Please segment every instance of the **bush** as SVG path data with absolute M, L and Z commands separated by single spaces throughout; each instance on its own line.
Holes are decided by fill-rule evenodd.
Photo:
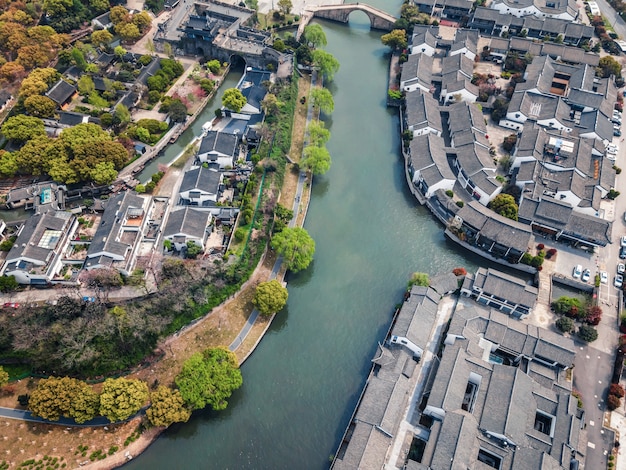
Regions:
M 460 200 L 458 201 L 456 201 L 456 205 L 461 208 L 464 207 L 464 202 Z
M 542 243 L 539 243 L 537 246 L 537 250 L 543 250 L 545 247 L 546 246 Z
M 602 311 L 601 307 L 597 306 L 593 306 L 588 308 L 586 316 L 584 320 L 587 323 L 594 326 L 598 325 L 600 323 L 602 316 Z
M 244 227 L 240 227 L 238 228 L 237 228 L 234 234 L 234 237 L 237 242 L 242 242 L 245 238 L 247 231 Z
M 520 263 L 528 265 L 531 265 L 532 259 L 533 261 L 533 256 L 529 253 L 524 253 L 520 261 Z
M 457 268 L 452 269 L 452 273 L 456 276 L 463 276 L 467 275 L 467 271 L 465 268 L 461 267 Z
M 448 197 L 453 197 L 454 195 L 453 191 L 451 190 L 446 190 L 445 193 Z
M 619 398 L 623 398 L 626 394 L 623 386 L 619 384 L 615 383 L 610 385 L 609 394 L 615 396 Z
M 554 248 L 550 248 L 547 252 L 546 254 L 546 258 L 550 259 L 554 256 L 556 255 L 557 251 L 558 250 Z
M 556 326 L 560 331 L 564 333 L 568 333 L 574 330 L 574 325 L 575 327 L 573 320 L 567 317 L 561 317 L 555 322 Z
M 584 341 L 589 343 L 595 341 L 598 337 L 598 333 L 596 329 L 592 327 L 587 325 L 584 325 L 579 328 L 578 332 L 578 336 Z
M 609 395 L 607 399 L 607 406 L 610 411 L 612 411 L 620 407 L 621 405 L 621 399 L 618 397 L 613 395 Z

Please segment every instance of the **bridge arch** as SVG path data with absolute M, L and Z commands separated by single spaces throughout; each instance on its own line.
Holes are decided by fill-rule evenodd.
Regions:
M 347 23 L 351 13 L 358 10 L 364 12 L 370 20 L 370 28 L 375 29 L 390 31 L 394 28 L 396 18 L 389 14 L 383 11 L 363 3 L 352 3 L 348 4 L 324 5 L 323 6 L 311 7 L 308 10 L 313 16 L 343 23 Z

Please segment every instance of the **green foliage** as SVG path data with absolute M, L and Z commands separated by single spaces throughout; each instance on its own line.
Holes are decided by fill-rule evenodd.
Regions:
M 331 93 L 328 89 L 324 88 L 316 88 L 311 91 L 311 98 L 314 106 L 326 114 L 331 114 L 334 109 L 334 101 Z
M 104 382 L 100 398 L 100 413 L 112 422 L 123 421 L 138 412 L 146 401 L 148 397 L 148 388 L 145 382 L 137 379 L 131 379 L 120 378 L 116 379 L 108 379 Z
M 211 73 L 215 74 L 219 72 L 221 67 L 219 60 L 214 59 L 209 61 L 205 64 L 207 68 Z
M 394 100 L 398 100 L 402 99 L 402 92 L 399 90 L 397 90 L 389 89 L 388 92 L 389 99 L 390 98 Z
M 330 138 L 330 131 L 326 129 L 323 121 L 316 120 L 312 120 L 309 124 L 307 129 L 309 134 L 309 142 L 311 145 L 320 147 L 326 144 L 326 143 Z
M 306 43 L 310 44 L 314 48 L 328 45 L 327 44 L 327 39 L 324 31 L 322 27 L 318 24 L 310 24 L 305 27 L 303 34 L 303 38 Z
M 281 310 L 286 304 L 288 296 L 288 291 L 280 282 L 275 279 L 270 281 L 261 283 L 257 286 L 253 300 L 253 303 L 262 315 L 271 315 Z
M 288 269 L 294 272 L 297 272 L 307 268 L 313 259 L 315 248 L 315 243 L 306 230 L 298 226 L 293 228 L 286 228 L 279 233 L 274 235 L 271 244 L 272 247 L 284 260 Z
M 328 150 L 324 147 L 319 147 L 312 145 L 306 147 L 303 152 L 303 156 L 300 162 L 300 167 L 308 171 L 310 171 L 315 175 L 320 175 L 325 173 L 329 170 L 331 163 L 331 158 Z
M 186 247 L 187 247 L 186 256 L 187 258 L 194 259 L 201 253 L 202 253 L 202 247 L 198 245 L 194 242 L 190 240 L 190 241 L 187 242 Z
M 403 29 L 395 29 L 390 32 L 381 36 L 381 41 L 384 45 L 389 47 L 393 50 L 401 50 L 407 48 L 407 32 Z
M 415 285 L 420 286 L 427 287 L 430 285 L 430 281 L 429 277 L 427 273 L 418 272 L 414 272 L 411 277 L 408 283 L 408 287 L 409 289 L 413 286 Z
M 10 276 L 3 275 L 5 276 L 0 276 L 0 292 L 5 293 L 15 291 L 19 285 L 16 280 L 14 275 L 8 275 Z
M 242 242 L 245 238 L 248 231 L 246 228 L 242 227 L 238 227 L 235 231 L 234 233 L 234 237 L 237 242 Z
M 620 194 L 620 192 L 612 188 L 608 191 L 607 198 L 611 199 L 612 200 L 616 199 Z
M 46 135 L 45 128 L 42 120 L 36 117 L 28 116 L 22 114 L 18 114 L 7 119 L 0 129 L 0 131 L 6 138 L 20 142 L 25 142 L 36 137 Z
M 555 312 L 560 315 L 572 315 L 572 314 L 582 310 L 583 308 L 582 302 L 578 299 L 574 297 L 569 297 L 563 296 L 551 303 L 551 306 Z
M 79 380 L 67 377 L 51 377 L 39 381 L 37 387 L 30 396 L 28 405 L 33 414 L 52 421 L 57 421 L 61 417 L 74 418 L 77 423 L 83 423 L 93 418 L 97 415 L 99 407 L 98 395 L 86 383 Z
M 589 343 L 595 341 L 598 337 L 598 333 L 596 329 L 591 326 L 586 325 L 582 325 L 578 331 L 578 336 L 584 341 Z
M 497 213 L 507 218 L 517 221 L 518 219 L 518 206 L 514 199 L 511 195 L 502 193 L 497 195 L 489 204 L 488 207 Z
M 567 317 L 561 317 L 555 322 L 556 326 L 561 332 L 568 333 L 574 330 L 575 326 L 573 320 Z
M 227 406 L 227 399 L 231 396 L 232 392 L 242 385 L 242 378 L 236 356 L 225 348 L 210 348 L 201 353 L 196 353 L 186 360 L 180 373 L 175 380 L 176 384 L 185 403 L 193 409 L 202 409 L 208 406 L 215 410 L 224 410 Z
M 445 193 L 448 197 L 452 198 L 454 196 L 454 192 L 451 190 L 446 190 Z
M 616 59 L 609 55 L 600 58 L 599 64 L 596 70 L 596 74 L 603 78 L 607 78 L 613 75 L 616 77 L 621 77 L 622 67 L 620 63 Z
M 318 67 L 321 75 L 327 80 L 332 81 L 335 73 L 340 69 L 340 65 L 337 59 L 331 54 L 323 50 L 317 49 L 312 52 L 312 61 L 314 66 Z
M 184 401 L 179 391 L 163 386 L 159 386 L 156 391 L 150 394 L 151 406 L 146 410 L 146 414 L 151 424 L 155 426 L 166 427 L 176 422 L 186 422 L 189 418 L 191 414 L 189 410 L 185 407 Z
M 239 89 L 235 88 L 231 88 L 224 91 L 222 98 L 222 105 L 227 108 L 235 112 L 239 112 L 247 102 L 247 99 L 243 95 Z
M 0 388 L 3 387 L 8 384 L 9 380 L 9 376 L 8 371 L 7 373 L 1 365 L 0 368 Z
M 24 105 L 27 112 L 29 115 L 40 118 L 48 118 L 53 116 L 55 112 L 56 108 L 56 104 L 49 98 L 45 96 L 35 95 L 29 97 L 24 100 Z

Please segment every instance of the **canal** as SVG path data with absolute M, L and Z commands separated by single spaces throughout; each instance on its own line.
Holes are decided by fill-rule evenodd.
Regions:
M 445 241 L 441 228 L 427 210 L 419 206 L 407 190 L 400 155 L 397 111 L 385 108 L 388 66 L 387 49 L 380 44 L 380 33 L 370 31 L 368 18 L 359 12 L 352 14 L 349 27 L 331 23 L 322 23 L 328 38 L 327 50 L 338 58 L 341 67 L 329 87 L 335 98 L 335 111 L 327 123 L 332 135 L 328 147 L 333 160 L 331 169 L 326 175 L 315 179 L 306 227 L 316 242 L 315 260 L 308 270 L 288 278 L 289 298 L 287 306 L 277 317 L 259 347 L 242 368 L 244 386 L 234 394 L 226 411 L 195 413 L 188 423 L 171 427 L 147 451 L 125 467 L 129 470 L 186 468 L 237 469 L 325 469 L 335 451 L 364 384 L 376 346 L 388 328 L 395 305 L 400 302 L 407 280 L 413 271 L 423 271 L 433 274 L 448 272 L 459 265 L 473 271 L 479 262 Z M 399 12 L 400 2 L 377 0 L 372 4 L 391 12 Z

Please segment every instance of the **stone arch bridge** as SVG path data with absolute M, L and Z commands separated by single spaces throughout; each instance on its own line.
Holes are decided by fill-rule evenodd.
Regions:
M 304 29 L 312 17 L 316 17 L 338 22 L 347 23 L 351 13 L 357 10 L 362 11 L 367 15 L 370 20 L 371 28 L 380 30 L 389 31 L 393 30 L 397 18 L 389 14 L 384 11 L 363 3 L 348 3 L 342 4 L 311 6 L 307 7 L 303 15 L 298 32 L 298 38 L 302 33 Z

